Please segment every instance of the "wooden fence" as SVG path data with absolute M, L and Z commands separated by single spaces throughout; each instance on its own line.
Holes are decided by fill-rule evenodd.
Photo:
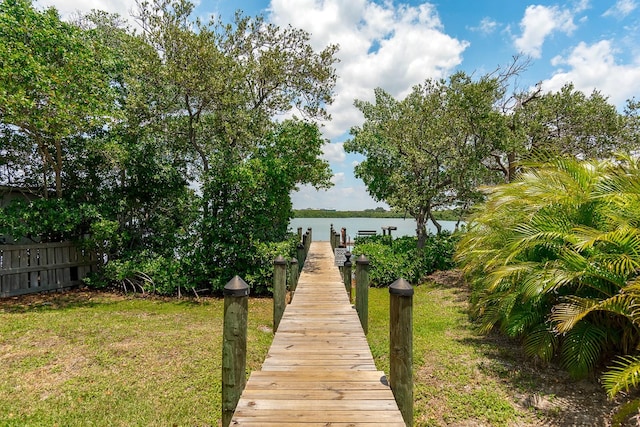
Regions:
M 83 249 L 70 242 L 24 245 L 0 245 L 0 297 L 6 297 L 62 289 L 79 284 L 97 265 L 97 257 L 95 252 Z

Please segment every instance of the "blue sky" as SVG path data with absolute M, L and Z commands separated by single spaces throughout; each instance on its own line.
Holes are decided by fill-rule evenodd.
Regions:
M 555 91 L 568 82 L 588 94 L 597 89 L 621 110 L 628 98 L 640 99 L 640 0 L 585 0 L 563 1 L 479 0 L 396 1 L 392 0 L 202 0 L 197 3 L 196 13 L 203 17 L 218 15 L 227 20 L 231 20 L 236 9 L 241 9 L 247 15 L 263 14 L 275 24 L 303 28 L 311 34 L 311 43 L 318 50 L 330 43 L 340 44 L 335 101 L 329 108 L 334 120 L 322 124 L 323 134 L 329 142 L 324 147 L 324 156 L 331 164 L 335 186 L 330 190 L 319 192 L 307 187 L 292 195 L 295 208 L 317 208 L 359 210 L 387 205 L 370 199 L 362 182 L 354 177 L 353 168 L 362 158 L 344 152 L 342 145 L 349 137 L 349 127 L 362 124 L 362 116 L 353 106 L 354 99 L 371 100 L 375 87 L 381 87 L 398 98 L 405 96 L 412 86 L 429 78 L 446 77 L 455 71 L 462 70 L 479 76 L 509 63 L 512 57 L 521 53 L 531 58 L 531 66 L 518 79 L 518 87 L 523 90 L 541 82 L 544 91 Z M 63 16 L 96 8 L 127 15 L 135 8 L 135 0 L 37 0 L 36 5 L 57 7 Z

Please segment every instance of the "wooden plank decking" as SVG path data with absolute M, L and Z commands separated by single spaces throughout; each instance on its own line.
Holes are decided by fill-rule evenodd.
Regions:
M 333 256 L 329 242 L 313 242 L 291 304 L 287 306 L 261 371 L 252 372 L 231 422 L 232 426 L 376 426 L 406 426 L 382 371 L 377 371 L 355 309 L 350 303 L 337 267 L 333 266 Z

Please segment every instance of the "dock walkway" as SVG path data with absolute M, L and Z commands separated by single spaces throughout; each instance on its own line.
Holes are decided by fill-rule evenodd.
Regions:
M 392 392 L 388 386 L 384 372 L 377 371 L 357 314 L 349 300 L 338 268 L 333 265 L 333 256 L 329 242 L 312 242 L 292 303 L 287 306 L 261 370 L 252 372 L 231 421 L 231 426 L 361 426 L 405 426 Z

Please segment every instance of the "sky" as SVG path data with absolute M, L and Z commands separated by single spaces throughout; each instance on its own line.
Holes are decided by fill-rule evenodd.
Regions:
M 640 99 L 640 0 L 584 0 L 550 1 L 494 0 L 219 0 L 198 0 L 195 13 L 202 18 L 217 16 L 231 22 L 237 9 L 250 16 L 262 14 L 271 22 L 280 26 L 292 25 L 310 32 L 312 46 L 318 51 L 330 44 L 339 44 L 337 71 L 338 79 L 333 103 L 328 108 L 333 120 L 320 124 L 326 142 L 323 156 L 332 166 L 334 186 L 328 191 L 318 191 L 306 186 L 291 195 L 294 208 L 361 210 L 389 206 L 370 197 L 363 182 L 354 176 L 354 168 L 363 157 L 345 152 L 342 144 L 350 138 L 349 128 L 362 125 L 363 117 L 354 106 L 354 100 L 372 101 L 375 88 L 380 87 L 400 100 L 407 95 L 413 86 L 429 78 L 445 78 L 458 70 L 480 77 L 510 63 L 514 55 L 522 55 L 531 59 L 530 66 L 517 78 L 518 89 L 528 89 L 539 83 L 544 92 L 556 91 L 569 82 L 588 95 L 596 88 L 622 111 L 628 98 Z M 136 0 L 37 0 L 34 4 L 39 7 L 55 6 L 64 18 L 78 12 L 100 9 L 130 17 Z

